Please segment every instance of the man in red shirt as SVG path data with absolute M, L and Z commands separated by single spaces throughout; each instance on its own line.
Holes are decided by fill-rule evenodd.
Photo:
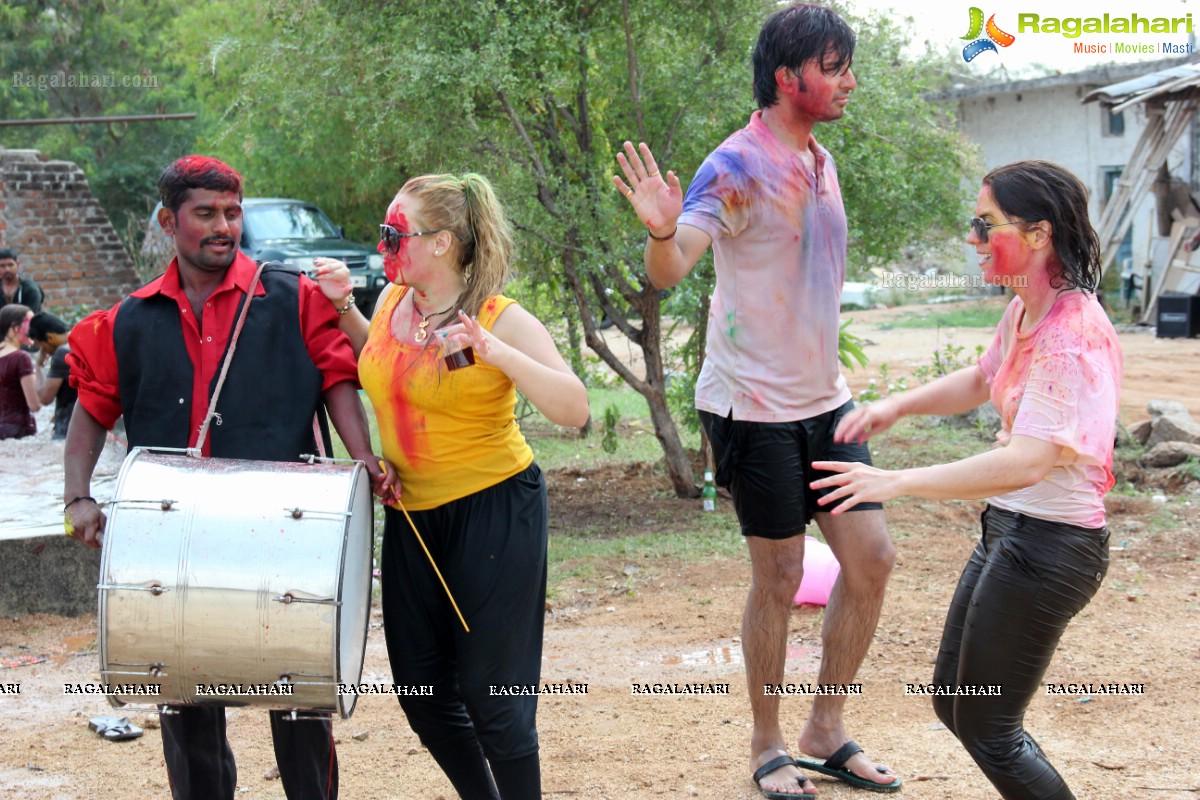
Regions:
M 201 453 L 219 457 L 290 461 L 317 450 L 313 419 L 327 411 L 352 458 L 363 461 L 379 495 L 394 481 L 383 473 L 371 448 L 368 423 L 357 393 L 357 369 L 348 338 L 337 329 L 338 315 L 312 280 L 277 266 L 265 267 L 250 299 L 248 295 L 258 265 L 238 249 L 242 225 L 242 177 L 216 159 L 189 155 L 170 165 L 159 179 L 161 228 L 175 241 L 176 257 L 164 273 L 112 308 L 86 317 L 70 334 L 71 383 L 80 393 L 65 444 L 65 499 L 68 530 L 87 547 L 99 547 L 106 518 L 90 495 L 90 481 L 108 429 L 123 415 L 130 446 L 197 447 L 201 427 L 212 418 Z M 161 717 L 164 753 L 175 800 L 233 800 L 237 768 L 225 732 L 224 708 L 187 705 Z M 328 720 L 284 721 L 282 712 L 271 712 L 271 726 L 284 788 L 289 800 L 329 800 L 337 796 L 337 761 Z M 209 405 L 235 325 L 245 302 L 250 303 L 215 409 Z

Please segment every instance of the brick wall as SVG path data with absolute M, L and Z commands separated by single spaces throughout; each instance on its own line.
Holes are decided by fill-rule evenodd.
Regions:
M 0 149 L 0 246 L 11 248 L 18 256 L 22 275 L 32 277 L 44 291 L 46 310 L 60 312 L 71 306 L 87 304 L 92 310 L 113 304 L 140 284 L 133 264 L 106 213 L 93 198 L 84 173 L 74 163 L 48 160 L 35 150 Z

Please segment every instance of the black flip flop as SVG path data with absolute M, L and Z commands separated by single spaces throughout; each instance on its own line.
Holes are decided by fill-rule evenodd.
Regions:
M 775 758 L 758 768 L 753 774 L 753 779 L 763 796 L 769 800 L 815 800 L 816 796 L 811 793 L 785 793 L 762 789 L 760 785 L 760 780 L 770 773 L 784 766 L 795 766 L 796 762 L 789 756 L 785 754 Z M 795 779 L 802 789 L 806 780 L 803 775 Z
M 894 792 L 900 790 L 903 782 L 898 776 L 890 783 L 884 784 L 865 779 L 851 772 L 845 765 L 849 759 L 864 750 L 851 739 L 824 761 L 805 757 L 796 760 L 796 767 L 815 771 L 821 774 L 835 778 L 857 788 L 880 792 Z M 876 770 L 883 774 L 889 772 L 888 768 L 876 765 Z

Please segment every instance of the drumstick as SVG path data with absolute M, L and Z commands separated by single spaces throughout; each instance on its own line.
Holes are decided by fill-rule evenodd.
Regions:
M 411 528 L 447 595 L 466 632 L 471 632 L 446 582 L 408 512 L 399 498 L 394 496 L 394 502 L 399 507 Z M 381 469 L 384 466 L 381 461 Z
M 469 633 L 470 630 L 446 582 L 407 511 L 401 502 L 397 498 L 396 502 L 408 522 L 444 589 L 455 611 L 464 627 L 465 631 Z
M 458 615 L 458 621 L 462 622 L 463 630 L 470 633 L 470 628 L 467 624 L 467 620 L 463 618 L 461 610 L 458 610 L 458 604 L 454 600 L 454 595 L 450 594 L 450 588 L 446 583 L 446 579 L 442 577 L 442 572 L 434 560 L 429 548 L 425 546 L 425 540 L 421 538 L 421 534 L 413 522 L 413 518 L 408 516 L 408 510 L 400 500 L 400 496 L 396 492 L 396 488 L 392 487 L 392 499 L 404 514 L 404 519 L 408 520 L 408 527 L 413 529 L 413 534 L 420 543 L 422 551 L 425 551 L 425 558 L 430 559 L 430 564 L 433 568 L 434 575 L 438 575 L 438 581 L 442 582 L 442 588 L 446 590 L 446 597 L 449 597 L 451 606 L 454 606 L 454 613 Z M 378 468 L 383 470 L 385 474 L 388 469 L 381 460 Z

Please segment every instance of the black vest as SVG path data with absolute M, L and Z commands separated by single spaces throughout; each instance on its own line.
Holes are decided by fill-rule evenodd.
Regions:
M 302 454 L 317 453 L 313 431 L 313 414 L 322 408 L 322 374 L 309 357 L 300 327 L 297 273 L 281 265 L 267 264 L 260 279 L 267 294 L 253 298 L 216 408 L 222 422 L 213 419 L 208 434 L 211 455 L 218 457 L 296 462 Z M 122 303 L 114 325 L 114 342 L 118 365 L 120 399 L 130 446 L 186 448 L 189 444 L 194 370 L 185 346 L 178 305 L 174 299 L 158 294 L 148 297 L 127 297 Z M 320 427 L 329 454 L 329 439 L 323 413 Z M 211 398 L 220 369 L 207 390 Z

